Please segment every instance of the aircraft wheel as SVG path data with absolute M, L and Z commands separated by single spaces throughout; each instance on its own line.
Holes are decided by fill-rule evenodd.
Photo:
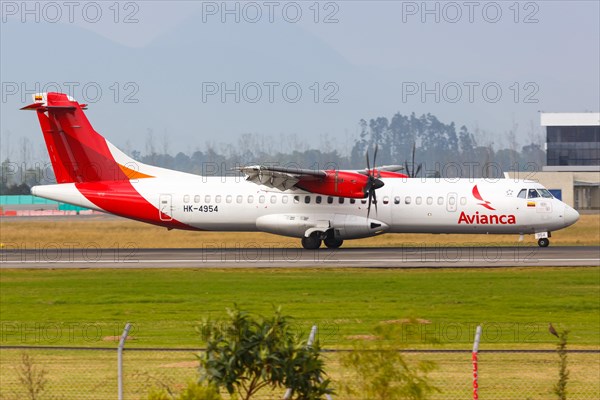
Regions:
M 538 241 L 538 245 L 541 247 L 548 247 L 550 243 L 549 239 L 547 238 L 540 238 Z
M 321 240 L 318 236 L 313 234 L 312 236 L 302 238 L 302 245 L 304 249 L 315 250 L 313 249 L 318 249 L 321 245 Z
M 329 236 L 325 238 L 324 243 L 328 248 L 338 248 L 343 244 L 343 240 L 341 239 L 339 239 L 333 238 Z

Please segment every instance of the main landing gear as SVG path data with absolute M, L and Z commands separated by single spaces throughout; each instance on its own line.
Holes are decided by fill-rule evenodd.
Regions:
M 321 240 L 318 233 L 316 232 L 311 234 L 311 235 L 307 237 L 303 237 L 301 240 L 302 245 L 304 249 L 312 250 L 317 249 L 321 246 Z
M 335 249 L 340 247 L 343 243 L 343 240 L 335 237 L 332 232 L 327 234 L 324 239 L 321 239 L 323 233 L 317 232 L 313 232 L 310 236 L 301 238 L 301 242 L 304 249 L 314 250 L 320 248 L 322 241 L 326 247 Z

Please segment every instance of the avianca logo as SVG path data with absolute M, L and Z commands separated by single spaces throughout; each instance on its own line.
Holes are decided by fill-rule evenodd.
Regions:
M 494 214 L 490 215 L 482 214 L 480 215 L 478 211 L 473 215 L 468 215 L 463 211 L 460 215 L 458 220 L 458 224 L 464 223 L 467 224 L 479 224 L 483 225 L 492 224 L 500 224 L 504 225 L 509 224 L 516 224 L 516 219 L 515 215 L 503 215 Z
M 479 214 L 478 210 L 475 214 L 467 215 L 464 211 L 459 215 L 458 224 L 476 224 L 480 225 L 497 224 L 516 224 L 516 219 L 515 215 L 493 214 Z M 491 201 L 484 200 L 479 191 L 477 185 L 472 188 L 472 193 L 475 198 L 481 202 L 478 204 L 491 211 L 497 211 L 491 205 Z
M 478 204 L 490 210 L 496 210 L 489 204 L 491 204 L 490 201 L 484 200 L 479 192 L 477 185 L 475 185 L 472 190 L 472 193 L 474 197 L 478 200 L 482 202 Z

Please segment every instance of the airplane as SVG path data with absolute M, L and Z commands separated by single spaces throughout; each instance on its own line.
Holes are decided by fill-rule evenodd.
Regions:
M 49 92 L 33 94 L 34 103 L 21 109 L 36 111 L 56 178 L 56 184 L 33 186 L 30 192 L 36 196 L 84 207 L 168 228 L 201 231 L 258 231 L 298 238 L 305 249 L 318 249 L 323 244 L 329 248 L 338 248 L 347 240 L 369 237 L 387 233 L 512 234 L 534 234 L 540 247 L 548 247 L 551 232 L 573 225 L 579 218 L 578 212 L 552 195 L 547 189 L 535 181 L 506 179 L 464 179 L 416 178 L 397 172 L 400 167 L 371 167 L 367 153 L 367 168 L 363 170 L 316 170 L 257 165 L 240 167 L 238 176 L 222 177 L 205 177 L 144 164 L 130 158 L 93 129 L 84 112 L 88 107 L 65 94 Z

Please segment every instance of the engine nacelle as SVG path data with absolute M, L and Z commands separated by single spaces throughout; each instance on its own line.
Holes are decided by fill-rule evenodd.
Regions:
M 307 233 L 318 231 L 325 233 L 333 229 L 335 237 L 343 240 L 369 237 L 384 233 L 390 229 L 388 225 L 375 219 L 352 215 L 340 214 L 272 214 L 259 217 L 256 222 L 257 228 L 262 231 L 275 234 L 300 238 L 305 237 Z
M 307 191 L 328 196 L 334 196 L 352 198 L 366 198 L 367 194 L 365 188 L 368 181 L 368 176 L 360 173 L 348 171 L 339 171 L 329 170 L 324 172 L 328 175 L 323 179 L 319 179 L 309 180 L 305 179 L 297 183 L 296 186 Z

